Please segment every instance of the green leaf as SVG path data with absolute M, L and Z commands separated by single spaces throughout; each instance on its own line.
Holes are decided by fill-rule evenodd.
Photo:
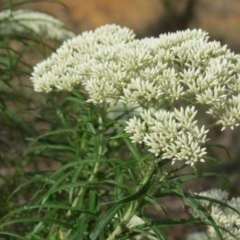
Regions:
M 228 178 L 223 176 L 223 175 L 215 173 L 209 173 L 205 172 L 207 173 L 202 173 L 190 174 L 186 174 L 179 176 L 173 178 L 179 183 L 179 184 L 191 181 L 192 180 L 198 179 L 200 178 L 213 177 L 217 177 L 222 178 L 227 181 L 229 182 Z
M 101 156 L 99 156 L 100 141 L 100 134 L 96 134 L 98 135 L 94 136 L 94 151 L 93 155 L 94 153 L 94 158 L 96 158 L 96 159 Z
M 109 175 L 107 174 L 114 172 L 112 173 L 117 172 L 115 171 L 121 168 L 125 168 L 126 169 L 128 165 L 132 165 L 133 164 L 138 163 L 138 160 L 129 160 L 125 162 L 122 162 L 121 160 L 121 164 L 119 164 L 116 166 L 109 169 L 104 173 L 107 175 Z
M 25 238 L 21 236 L 12 232 L 8 232 L 0 231 L 0 236 L 3 235 L 5 235 L 17 238 L 22 239 L 23 239 Z
M 69 101 L 74 102 L 80 105 L 86 105 L 86 100 L 84 100 L 74 97 L 69 97 L 65 98 L 65 101 Z
M 53 174 L 52 174 L 51 178 L 56 178 L 54 177 L 61 173 L 62 174 L 61 172 L 69 168 L 74 167 L 74 168 L 78 166 L 78 165 L 91 164 L 98 162 L 106 163 L 110 163 L 121 164 L 122 162 L 122 160 L 120 160 L 112 158 L 106 159 L 108 158 L 91 158 L 87 159 L 80 159 L 77 161 L 72 162 L 64 165 Z
M 25 205 L 14 210 L 13 210 L 6 216 L 4 218 L 12 216 L 14 214 L 34 209 L 40 209 L 40 210 L 44 208 L 51 209 L 58 209 L 67 210 L 76 211 L 83 214 L 83 213 L 86 214 L 90 215 L 95 216 L 91 211 L 80 210 L 77 208 L 73 208 L 73 207 L 61 204 L 58 202 L 48 202 L 44 204 L 39 204 Z
M 167 212 L 161 204 L 160 206 L 160 203 L 152 197 L 148 196 L 145 196 L 144 199 L 145 201 L 151 204 L 156 207 L 162 212 L 164 212 L 167 216 Z
M 54 189 L 55 189 L 61 184 L 63 185 L 65 182 L 67 178 L 71 178 L 72 176 L 75 172 L 74 168 L 73 170 L 71 170 L 65 173 L 62 173 L 57 180 L 52 180 L 52 178 L 51 178 L 48 180 L 52 182 L 52 185 L 50 189 L 49 188 L 47 192 L 46 194 L 47 196 L 51 196 L 47 194 L 48 193 L 54 191 Z M 47 199 L 46 197 L 41 203 L 44 203 Z M 44 184 L 43 189 L 46 187 L 44 186 L 50 182 L 46 182 L 46 184 Z
M 91 182 L 87 181 L 83 181 L 79 182 L 66 184 L 61 184 L 61 186 L 54 188 L 50 190 L 39 199 L 39 201 L 42 201 L 47 198 L 52 194 L 56 192 L 63 191 L 64 191 L 68 192 L 69 190 L 70 189 L 76 187 L 83 187 L 87 186 L 94 185 L 98 184 L 100 182 L 96 182 L 92 181 Z
M 232 210 L 240 215 L 240 211 L 239 211 L 226 203 L 213 198 L 208 197 L 199 195 L 197 194 L 186 194 L 188 193 L 184 194 L 187 196 L 185 197 L 192 197 L 192 196 L 197 199 L 203 200 L 207 200 L 207 201 L 216 203 L 224 207 L 226 207 Z
M 10 198 L 24 187 L 34 183 L 36 182 L 36 183 L 40 182 L 51 183 L 51 180 L 49 178 L 42 176 L 38 177 L 35 177 L 35 178 L 24 183 L 17 187 L 11 194 L 8 199 L 9 200 Z
M 31 223 L 40 222 L 44 223 L 55 224 L 60 226 L 65 227 L 69 229 L 73 229 L 73 226 L 68 224 L 64 222 L 53 219 L 45 218 L 16 218 L 18 219 L 10 220 L 8 222 L 0 224 L 0 227 L 17 223 Z
M 61 129 L 53 131 L 52 129 L 50 132 L 45 133 L 38 137 L 37 137 L 35 141 L 37 141 L 43 138 L 50 137 L 48 136 L 62 135 L 64 133 L 69 133 L 73 134 L 78 130 L 74 128 L 64 128 L 66 129 Z
M 122 139 L 130 137 L 132 135 L 128 133 L 121 133 L 117 135 L 110 138 L 112 140 L 119 139 L 120 138 L 124 138 Z
M 120 181 L 110 180 L 104 180 L 98 183 L 100 184 L 104 184 L 113 185 L 119 188 L 119 189 L 130 190 L 130 187 L 124 183 L 118 182 Z
M 80 175 L 80 173 L 83 169 L 84 165 L 79 165 L 78 168 L 73 171 L 73 176 L 71 181 L 72 183 L 76 183 L 77 182 Z M 75 189 L 73 188 L 72 187 L 69 191 L 69 203 L 71 203 L 73 198 L 74 192 Z
M 214 220 L 211 215 L 208 211 L 208 210 L 203 207 L 199 201 L 197 201 L 195 196 L 193 197 L 190 195 L 188 195 L 188 200 L 193 204 L 195 208 L 199 210 L 206 217 L 211 225 L 215 230 L 216 233 L 219 238 L 219 240 L 225 240 L 222 237 L 221 233 L 218 226 Z
M 33 147 L 26 152 L 25 154 L 27 154 L 33 152 L 33 153 L 40 152 L 50 151 L 54 151 L 69 152 L 74 153 L 77 151 L 74 148 L 69 146 L 63 145 L 45 144 L 47 145 L 36 146 L 38 147 Z
M 141 162 L 143 163 L 144 162 L 154 157 L 155 157 L 155 155 L 151 153 L 149 154 L 148 154 L 142 157 L 140 161 Z
M 164 219 L 157 221 L 154 222 L 154 224 L 159 226 L 162 227 L 176 225 L 188 225 L 193 226 L 198 225 L 196 226 L 202 225 L 206 225 L 206 223 L 204 221 L 196 219 L 176 219 L 178 218 L 174 219 L 173 218 L 169 219 Z
M 219 144 L 212 144 L 206 143 L 205 146 L 208 147 L 214 147 L 224 150 L 227 154 L 229 159 L 231 160 L 231 153 L 233 152 L 229 147 Z
M 106 203 L 109 204 L 117 204 L 126 203 L 140 198 L 150 190 L 153 185 L 152 181 L 151 180 L 150 178 L 142 187 L 133 194 L 129 196 L 122 199 Z
M 98 204 L 98 192 L 95 190 L 90 190 L 89 193 L 89 211 L 92 212 L 96 212 Z
M 128 138 L 123 138 L 123 139 L 127 145 L 133 156 L 136 160 L 140 161 L 140 156 L 137 149 Z
M 105 215 L 101 217 L 97 225 L 93 231 L 90 235 L 90 240 L 94 240 L 98 239 L 98 236 L 114 217 L 117 213 L 123 206 L 123 204 L 115 204 L 115 205 L 111 207 L 111 208 Z
M 161 230 L 160 229 L 158 225 L 156 224 L 151 220 L 146 217 L 142 216 L 144 217 L 141 217 L 142 219 L 147 225 L 155 234 L 155 237 L 157 237 L 157 239 L 162 240 L 167 240 L 165 236 Z

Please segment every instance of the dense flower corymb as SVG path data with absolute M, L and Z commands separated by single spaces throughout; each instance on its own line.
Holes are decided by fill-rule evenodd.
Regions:
M 93 31 L 86 32 L 63 43 L 61 47 L 46 60 L 36 65 L 31 78 L 35 91 L 42 92 L 65 90 L 70 91 L 82 85 L 89 97 L 88 102 L 95 104 L 109 103 L 114 104 L 121 103 L 138 105 L 147 110 L 140 115 L 136 116 L 128 121 L 125 130 L 132 134 L 131 138 L 132 142 L 145 144 L 150 152 L 163 159 L 171 159 L 175 162 L 183 160 L 192 166 L 198 161 L 203 161 L 206 150 L 202 145 L 206 142 L 207 132 L 204 127 L 199 127 L 194 119 L 197 113 L 199 105 L 208 106 L 207 113 L 218 119 L 216 124 L 222 124 L 223 131 L 228 126 L 233 128 L 239 125 L 240 119 L 240 56 L 233 53 L 226 47 L 215 41 L 210 41 L 207 33 L 201 30 L 189 30 L 161 35 L 157 38 L 147 38 L 140 40 L 136 39 L 132 30 L 115 25 L 105 25 Z M 179 110 L 179 105 L 186 106 L 190 104 L 196 107 L 184 107 Z
M 148 110 L 143 112 L 141 115 L 143 122 L 135 117 L 128 122 L 125 131 L 132 134 L 131 141 L 138 143 L 145 143 L 149 147 L 149 151 L 155 154 L 156 156 L 161 155 L 161 159 L 172 159 L 172 165 L 177 161 L 183 160 L 187 163 L 191 165 L 198 161 L 204 161 L 203 157 L 206 153 L 206 149 L 201 147 L 204 142 L 205 144 L 207 131 L 203 126 L 200 130 L 193 118 L 197 113 L 193 107 L 191 108 L 187 107 L 186 109 L 181 108 L 180 110 L 175 109 L 172 113 L 165 110 L 155 111 Z
M 95 104 L 106 102 L 115 102 L 119 101 L 124 103 L 139 104 L 146 107 L 152 107 L 158 109 L 162 106 L 173 107 L 178 100 L 190 102 L 194 104 L 202 104 L 208 106 L 207 113 L 219 119 L 219 124 L 223 124 L 223 129 L 228 126 L 233 127 L 238 126 L 240 119 L 240 100 L 239 96 L 240 88 L 240 57 L 216 41 L 209 42 L 207 33 L 201 30 L 189 30 L 160 35 L 159 38 L 147 38 L 140 40 L 134 39 L 134 34 L 131 30 L 115 25 L 107 25 L 99 28 L 94 31 L 86 32 L 63 43 L 61 47 L 46 60 L 36 65 L 31 78 L 36 91 L 71 90 L 82 84 L 89 95 L 89 101 Z

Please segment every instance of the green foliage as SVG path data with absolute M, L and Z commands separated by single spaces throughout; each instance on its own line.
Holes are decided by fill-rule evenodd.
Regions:
M 135 110 L 124 104 L 117 109 L 111 109 L 110 105 L 104 104 L 95 105 L 88 102 L 88 94 L 80 89 L 67 93 L 33 94 L 28 77 L 34 62 L 47 56 L 55 49 L 58 43 L 44 40 L 39 36 L 28 34 L 0 35 L 1 40 L 0 59 L 0 102 L 1 150 L 0 155 L 3 169 L 8 170 L 15 166 L 15 173 L 11 176 L 3 177 L 0 187 L 3 198 L 1 202 L 0 237 L 7 239 L 46 239 L 50 240 L 73 239 L 109 240 L 114 239 L 133 239 L 139 234 L 145 239 L 167 239 L 166 228 L 177 225 L 196 226 L 209 224 L 214 228 L 219 238 L 223 240 L 220 229 L 207 209 L 202 206 L 199 199 L 204 199 L 234 209 L 220 201 L 209 198 L 191 194 L 183 190 L 184 183 L 204 177 L 220 177 L 220 175 L 211 173 L 200 173 L 191 169 L 186 164 L 170 165 L 171 159 L 159 160 L 160 156 L 147 153 L 145 148 L 139 144 L 133 144 L 129 139 L 130 135 L 123 132 L 124 123 Z M 207 218 L 208 222 L 199 219 L 189 218 L 169 217 L 164 204 L 164 199 L 170 197 L 178 198 L 184 206 L 187 200 Z M 153 205 L 162 218 L 155 221 L 147 211 Z M 41 163 L 47 163 L 50 169 L 42 168 Z M 14 8 L 14 4 L 9 0 L 9 8 Z M 25 59 L 30 53 L 31 61 Z M 30 171 L 25 169 L 31 165 Z

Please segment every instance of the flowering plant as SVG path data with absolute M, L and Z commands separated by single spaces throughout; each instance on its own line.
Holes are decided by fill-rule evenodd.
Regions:
M 240 121 L 240 56 L 233 53 L 226 47 L 215 41 L 210 41 L 207 33 L 201 30 L 188 30 L 175 33 L 163 34 L 156 38 L 135 39 L 134 31 L 115 25 L 105 25 L 93 31 L 87 32 L 66 41 L 48 58 L 35 66 L 31 78 L 35 92 L 47 92 L 65 90 L 70 92 L 64 101 L 65 111 L 55 109 L 62 124 L 62 129 L 52 129 L 36 139 L 24 154 L 59 160 L 62 165 L 56 172 L 39 176 L 20 186 L 18 190 L 34 181 L 44 181 L 44 186 L 35 196 L 35 201 L 21 207 L 8 215 L 10 217 L 17 213 L 30 211 L 33 217 L 29 219 L 20 218 L 11 222 L 29 222 L 30 226 L 24 239 L 137 239 L 141 238 L 152 239 L 167 239 L 164 227 L 179 224 L 206 224 L 210 226 L 208 233 L 210 239 L 224 239 L 225 232 L 229 233 L 234 228 L 228 239 L 238 239 L 240 228 L 232 223 L 230 227 L 216 217 L 213 210 L 207 210 L 209 205 L 202 202 L 202 195 L 194 195 L 184 191 L 181 184 L 199 177 L 196 167 L 197 162 L 210 161 L 207 150 L 208 132 L 217 125 L 221 125 L 223 130 L 238 126 Z M 146 209 L 153 205 L 160 216 L 165 212 L 162 200 L 168 197 L 175 197 L 184 200 L 195 218 L 166 218 L 154 220 Z M 204 201 L 212 201 L 219 210 L 221 206 L 234 212 L 234 219 L 239 222 L 239 213 L 235 203 L 222 201 L 220 192 L 214 195 L 215 202 L 208 197 Z M 208 125 L 198 120 L 202 113 L 213 117 L 215 124 Z

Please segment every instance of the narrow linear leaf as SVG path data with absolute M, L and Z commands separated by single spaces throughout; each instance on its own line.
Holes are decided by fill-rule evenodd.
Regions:
M 0 231 L 0 235 L 5 235 L 15 237 L 16 238 L 23 239 L 25 238 L 12 232 L 8 232 Z
M 219 238 L 219 240 L 225 240 L 222 237 L 221 233 L 218 226 L 214 220 L 209 212 L 201 205 L 199 201 L 198 202 L 194 196 L 193 198 L 190 194 L 187 199 L 199 210 L 203 213 L 210 223 L 213 228 L 214 228 L 216 233 Z
M 228 178 L 227 178 L 220 174 L 214 173 L 209 173 L 205 172 L 207 173 L 193 174 L 186 174 L 176 177 L 173 178 L 177 181 L 179 182 L 177 183 L 183 183 L 193 180 L 201 178 L 210 177 L 215 177 L 222 178 L 227 181 L 229 182 Z
M 41 222 L 45 223 L 54 224 L 64 227 L 68 228 L 69 229 L 73 229 L 73 226 L 68 224 L 64 222 L 53 219 L 43 218 L 17 218 L 19 219 L 9 220 L 8 222 L 0 224 L 0 227 L 17 223 L 30 223 Z
M 149 179 L 138 191 L 131 195 L 122 199 L 106 203 L 109 204 L 119 204 L 129 202 L 140 198 L 151 189 L 152 185 L 152 181 Z
M 132 154 L 135 159 L 140 161 L 140 157 L 138 152 L 136 148 L 128 138 L 123 138 L 123 139 L 127 145 Z
M 156 235 L 157 239 L 162 240 L 167 240 L 165 236 L 161 230 L 160 230 L 159 226 L 154 223 L 153 222 L 153 221 L 145 217 L 141 217 L 143 220 L 147 225 L 155 234 L 155 237 Z
M 114 217 L 119 210 L 123 207 L 123 204 L 116 204 L 99 220 L 99 222 L 93 231 L 90 235 L 90 239 L 92 240 L 96 240 L 97 239 L 99 235 L 107 225 Z
M 94 136 L 94 151 L 93 155 L 94 153 L 94 158 L 96 158 L 96 160 L 99 156 L 100 141 L 100 134 L 96 134 L 98 135 Z
M 236 209 L 226 203 L 213 198 L 208 197 L 195 194 L 187 194 L 186 192 L 186 197 L 193 196 L 194 196 L 194 198 L 202 200 L 207 200 L 207 201 L 216 203 L 220 205 L 228 208 L 232 210 L 240 215 L 240 212 Z
M 90 159 L 83 159 L 85 160 L 80 159 L 77 161 L 66 164 L 56 171 L 51 177 L 52 178 L 53 178 L 57 175 L 61 173 L 63 171 L 69 168 L 73 167 L 77 167 L 79 165 L 88 164 L 97 163 L 95 162 L 111 163 L 122 164 L 122 160 L 120 160 L 112 158 L 108 159 L 104 158 L 100 158 L 96 159 L 92 158 Z
M 118 169 L 122 168 L 126 168 L 126 166 L 139 162 L 136 160 L 131 160 L 127 161 L 123 163 L 121 162 L 122 163 L 116 166 L 111 168 L 104 173 L 106 174 L 110 174 L 108 173 L 114 172 Z

